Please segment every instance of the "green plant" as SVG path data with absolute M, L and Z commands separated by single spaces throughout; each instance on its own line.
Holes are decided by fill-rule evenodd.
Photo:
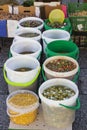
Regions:
M 33 6 L 34 4 L 34 0 L 27 0 L 25 1 L 24 1 L 22 5 L 26 7 Z

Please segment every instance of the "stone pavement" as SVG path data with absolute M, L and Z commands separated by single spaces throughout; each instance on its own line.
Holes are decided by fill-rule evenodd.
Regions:
M 73 130 L 87 130 L 87 48 L 80 48 L 80 54 L 79 63 L 81 70 L 78 82 L 79 91 L 80 93 L 79 92 L 79 97 L 81 102 L 81 106 L 80 111 L 79 109 L 76 113 L 76 118 L 74 123 L 73 124 Z M 8 58 L 9 48 L 12 42 L 12 39 L 5 39 L 3 44 L 2 49 L 0 53 L 0 130 L 8 130 L 9 122 L 9 118 L 6 113 L 6 98 L 8 94 L 8 87 L 4 80 L 3 75 L 3 65 L 7 58 Z M 1 45 L 2 41 L 0 38 L 0 43 Z

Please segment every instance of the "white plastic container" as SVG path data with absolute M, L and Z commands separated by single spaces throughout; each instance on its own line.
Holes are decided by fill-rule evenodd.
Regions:
M 36 93 L 37 93 L 38 87 L 38 78 L 40 73 L 40 69 L 37 74 L 34 78 L 33 80 L 32 78 L 32 80 L 25 83 L 19 83 L 13 82 L 9 80 L 5 71 L 5 68 L 3 71 L 4 78 L 5 80 L 8 85 L 8 89 L 9 93 L 11 93 L 18 90 L 30 90 Z
M 6 100 L 7 108 L 7 113 L 9 116 L 11 121 L 15 123 L 15 124 L 26 125 L 30 124 L 31 123 L 36 119 L 37 115 L 37 110 L 39 106 L 39 99 L 37 95 L 33 92 L 28 90 L 20 90 L 13 92 L 10 94 L 8 96 Z M 21 105 L 15 105 L 15 102 L 11 102 L 11 103 L 9 102 L 10 98 L 12 98 L 16 96 L 16 95 L 20 94 L 21 94 L 21 96 L 18 98 L 20 98 L 23 99 L 23 102 L 25 101 L 25 97 L 24 99 L 22 97 L 22 94 L 29 94 L 33 95 L 33 96 L 36 100 L 36 102 L 32 104 L 32 103 L 31 101 L 31 105 L 25 105 L 27 106 Z M 30 101 L 32 100 L 28 95 L 27 103 L 29 99 Z M 19 99 L 18 99 L 19 101 L 21 100 Z
M 43 45 L 44 52 L 45 52 L 46 44 L 48 44 L 53 41 L 58 40 L 67 40 L 67 42 L 70 38 L 70 36 L 69 32 L 65 31 L 66 30 L 54 29 L 49 29 L 51 30 L 47 30 L 42 33 Z
M 21 83 L 25 83 L 30 81 L 34 79 L 34 78 L 37 74 L 40 68 L 40 64 L 36 58 L 27 56 L 15 56 L 17 57 L 12 57 L 7 60 L 4 65 L 7 75 L 7 78 L 12 81 L 14 82 Z M 21 72 L 15 71 L 15 69 L 22 68 L 24 67 L 31 68 L 32 70 L 24 72 Z
M 40 41 L 41 37 L 41 31 L 37 29 L 31 28 L 20 28 L 16 30 L 15 35 L 13 42 L 13 43 L 17 40 L 23 40 L 28 39 L 28 40 L 32 39 L 35 40 Z M 25 33 L 37 33 L 38 35 L 39 36 L 31 37 L 23 37 L 19 35 L 24 34 Z
M 52 79 L 48 80 L 41 85 L 39 89 L 39 96 L 41 100 L 43 112 L 43 115 L 46 123 L 50 126 L 56 127 L 59 128 L 66 128 L 70 126 L 70 124 L 72 124 L 74 122 L 75 118 L 75 110 L 70 109 L 60 105 L 61 104 L 68 106 L 71 106 L 72 107 L 76 105 L 76 101 L 78 97 L 79 92 L 78 89 L 77 85 L 71 81 L 66 79 L 58 78 L 54 78 L 56 79 Z M 75 95 L 68 99 L 63 100 L 59 101 L 52 100 L 47 98 L 42 95 L 43 91 L 48 88 L 52 86 L 58 86 L 56 85 L 60 85 L 68 87 L 72 89 L 73 91 L 74 89 Z
M 32 28 L 30 27 L 25 27 L 21 26 L 21 23 L 27 21 L 31 20 L 34 21 L 40 21 L 42 24 L 36 27 L 33 28 L 37 29 L 42 30 L 44 23 L 42 19 L 37 17 L 24 17 L 26 18 L 21 18 L 23 19 L 19 20 L 18 25 L 19 28 Z
M 74 76 L 75 76 L 79 69 L 79 65 L 77 61 L 74 59 L 70 57 L 66 56 L 55 56 L 51 57 L 45 60 L 43 64 L 43 68 L 45 73 L 45 75 L 47 79 L 58 78 L 66 78 L 72 80 L 73 80 Z M 76 65 L 76 68 L 71 71 L 65 72 L 56 72 L 51 70 L 46 67 L 46 65 L 51 61 L 56 59 L 64 59 L 68 60 L 72 62 Z
M 38 59 L 39 57 L 40 59 L 40 55 L 42 51 L 42 47 L 38 41 L 33 40 L 29 39 L 31 40 L 24 39 L 26 40 L 22 39 L 24 40 L 19 40 L 15 42 L 13 42 L 15 43 L 10 46 L 10 51 L 12 55 L 13 56 L 17 56 L 22 55 L 20 56 L 24 55 L 28 56 L 32 56 Z M 32 52 L 34 53 L 26 54 L 21 54 L 21 52 Z

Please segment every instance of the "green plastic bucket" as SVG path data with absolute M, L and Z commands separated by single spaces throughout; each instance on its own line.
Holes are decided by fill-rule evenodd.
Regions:
M 48 44 L 47 45 L 45 51 L 46 57 L 49 58 L 47 57 L 58 56 L 58 55 L 61 56 L 68 56 L 73 58 L 77 60 L 78 60 L 79 56 L 79 48 L 78 47 L 74 42 L 70 41 L 60 40 L 56 40 L 58 41 L 53 41 Z
M 62 29 L 68 31 L 71 35 L 72 33 L 72 28 L 69 18 L 67 18 L 63 21 L 67 24 L 61 28 L 55 28 L 58 29 Z M 44 27 L 46 31 L 47 30 L 52 29 L 52 27 L 46 24 L 49 22 L 49 19 L 46 19 L 44 23 Z

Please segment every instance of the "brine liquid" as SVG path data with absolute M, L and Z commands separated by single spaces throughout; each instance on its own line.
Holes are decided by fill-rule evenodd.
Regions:
M 20 68 L 15 69 L 15 71 L 24 72 L 33 70 L 31 69 L 33 68 L 24 67 Z
M 35 52 L 30 51 L 23 51 L 25 52 L 20 52 L 20 54 L 31 54 Z
M 28 33 L 24 33 L 19 35 L 19 36 L 24 37 L 35 37 L 40 35 L 36 33 L 30 33 L 32 32 Z

